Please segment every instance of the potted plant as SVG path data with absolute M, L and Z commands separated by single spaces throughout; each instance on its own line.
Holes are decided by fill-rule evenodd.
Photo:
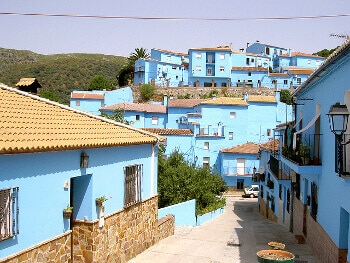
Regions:
M 290 263 L 294 262 L 294 260 L 295 256 L 291 253 L 287 251 L 281 250 L 259 250 L 261 251 L 257 252 L 257 256 L 258 262 L 263 263 Z
M 104 195 L 99 197 L 98 196 L 95 200 L 96 202 L 96 206 L 102 206 L 104 202 L 108 200 L 108 198 Z
M 285 246 L 285 244 L 283 243 L 272 241 L 270 242 L 268 242 L 268 244 L 271 249 L 275 249 L 284 250 Z
M 67 207 L 63 209 L 63 212 L 64 218 L 68 219 L 71 218 L 72 213 L 73 209 L 73 207 L 70 207 L 68 204 Z
M 303 143 L 301 143 L 299 149 L 299 153 L 303 164 L 308 164 L 310 161 L 310 147 L 307 145 Z

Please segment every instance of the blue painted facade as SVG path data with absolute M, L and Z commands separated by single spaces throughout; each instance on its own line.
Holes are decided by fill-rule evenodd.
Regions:
M 148 83 L 158 86 L 165 87 L 176 87 L 180 86 L 199 87 L 253 87 L 257 88 L 262 87 L 283 89 L 291 87 L 290 82 L 295 83 L 291 86 L 295 88 L 301 84 L 324 60 L 324 58 L 298 52 L 292 52 L 288 49 L 264 44 L 257 42 L 247 47 L 246 52 L 240 51 L 233 51 L 231 47 L 227 46 L 222 46 L 214 48 L 195 48 L 189 49 L 187 54 L 176 53 L 164 50 L 152 49 L 150 59 L 139 59 L 135 63 L 134 85 Z M 300 81 L 291 76 L 285 78 L 281 81 L 273 82 L 276 78 L 269 75 L 270 68 L 274 72 L 285 72 L 288 67 L 311 69 Z
M 348 58 L 350 54 L 350 43 L 346 42 L 333 54 L 293 93 L 296 104 L 294 111 L 295 121 L 279 127 L 275 130 L 276 137 L 280 142 L 280 147 L 277 153 L 266 153 L 265 161 L 261 163 L 266 168 L 265 179 L 262 184 L 264 190 L 262 194 L 265 201 L 274 212 L 281 223 L 292 229 L 295 235 L 302 235 L 318 255 L 321 262 L 341 262 L 345 259 L 350 260 L 348 250 L 350 242 L 349 234 L 350 220 L 350 206 L 347 201 L 350 197 L 350 185 L 349 176 L 350 172 L 349 145 L 344 145 L 344 174 L 339 175 L 336 168 L 336 156 L 337 156 L 335 135 L 331 132 L 327 114 L 331 106 L 337 102 L 344 104 L 350 109 L 350 91 L 347 85 L 349 81 L 350 62 Z M 332 259 L 326 249 L 319 249 L 325 246 L 329 247 L 334 251 Z M 275 184 L 272 190 L 266 185 L 269 178 Z M 344 141 L 349 140 L 350 128 L 349 126 L 344 136 Z M 294 207 L 305 207 L 305 211 L 298 209 L 294 211 L 292 205 L 294 201 Z M 273 197 L 276 202 L 267 201 L 267 196 Z M 308 149 L 308 153 L 303 156 L 304 148 Z M 302 216 L 307 220 L 299 220 Z

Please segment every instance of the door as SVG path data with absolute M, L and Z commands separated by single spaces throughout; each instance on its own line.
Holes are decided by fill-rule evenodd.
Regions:
M 245 173 L 245 159 L 241 158 L 238 158 L 237 161 L 237 175 L 244 175 Z

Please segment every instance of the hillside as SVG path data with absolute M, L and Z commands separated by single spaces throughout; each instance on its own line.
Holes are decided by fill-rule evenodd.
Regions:
M 50 92 L 57 98 L 60 103 L 69 105 L 69 98 L 71 90 L 86 90 L 91 78 L 97 75 L 103 75 L 111 82 L 116 83 L 116 78 L 117 72 L 124 62 L 126 57 L 97 54 L 68 54 L 46 55 L 37 54 L 31 51 L 0 48 L 0 82 L 13 87 L 23 77 L 36 77 L 42 86 L 41 92 Z

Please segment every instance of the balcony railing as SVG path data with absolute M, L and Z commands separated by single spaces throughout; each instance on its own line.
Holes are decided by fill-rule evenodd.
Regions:
M 289 169 L 290 171 L 289 167 L 284 164 L 279 160 L 278 160 L 276 156 L 272 156 L 271 154 L 269 162 L 269 168 L 270 170 L 273 174 L 276 179 L 281 180 L 290 180 L 291 178 Z
M 227 166 L 223 167 L 223 175 L 226 176 L 253 176 L 253 167 L 242 167 L 230 166 Z
M 197 132 L 196 136 L 205 136 L 220 137 L 224 137 L 224 128 L 223 126 L 215 127 L 208 125 L 210 126 L 200 126 Z
M 298 135 L 297 140 L 298 141 L 294 150 L 292 146 L 283 145 L 282 149 L 282 155 L 289 160 L 293 161 L 299 165 L 321 165 L 320 148 L 320 142 L 321 134 L 309 134 L 309 135 L 303 137 Z

